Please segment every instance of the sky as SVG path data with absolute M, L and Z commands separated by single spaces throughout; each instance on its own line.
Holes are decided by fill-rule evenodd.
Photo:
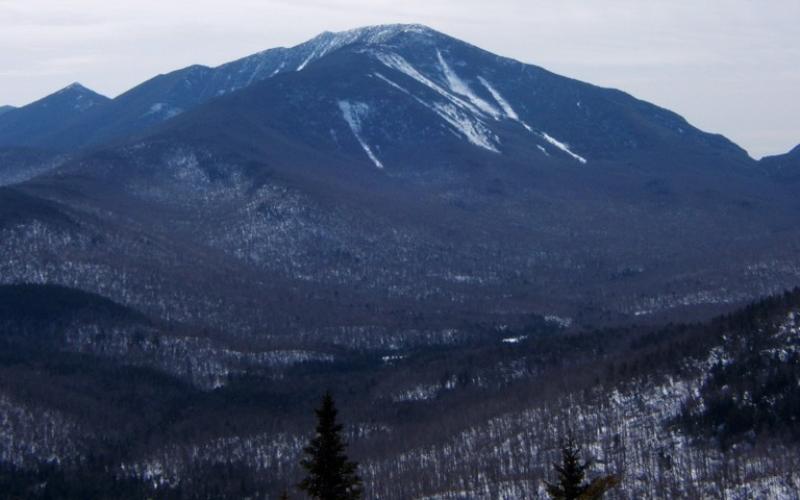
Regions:
M 701 129 L 726 135 L 755 157 L 786 152 L 800 142 L 800 0 L 249 0 L 0 0 L 0 104 L 23 105 L 77 81 L 111 98 L 153 76 L 193 64 L 216 65 L 271 47 L 295 45 L 323 31 L 336 31 L 367 25 L 391 23 L 421 23 L 499 54 L 598 85 L 617 88 L 681 114 Z

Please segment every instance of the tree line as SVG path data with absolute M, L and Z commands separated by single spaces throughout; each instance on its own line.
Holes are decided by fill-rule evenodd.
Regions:
M 316 410 L 317 422 L 314 436 L 304 450 L 305 456 L 299 464 L 306 470 L 306 476 L 297 486 L 298 490 L 315 499 L 324 500 L 362 500 L 364 493 L 362 481 L 357 472 L 358 463 L 349 459 L 346 452 L 347 444 L 342 435 L 343 426 L 337 421 L 338 413 L 331 392 L 325 392 L 320 407 Z M 616 475 L 607 475 L 587 480 L 586 475 L 592 463 L 581 459 L 581 449 L 570 431 L 562 443 L 562 462 L 553 464 L 557 479 L 552 482 L 545 482 L 546 490 L 552 500 L 599 500 L 620 482 Z M 285 490 L 280 498 L 289 499 L 289 493 Z

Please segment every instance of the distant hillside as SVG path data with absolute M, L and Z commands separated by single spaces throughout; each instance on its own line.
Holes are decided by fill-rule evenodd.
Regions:
M 800 144 L 789 152 L 782 155 L 770 156 L 762 158 L 759 163 L 760 166 L 765 172 L 776 180 L 794 182 L 800 180 Z
M 56 145 L 42 139 L 67 124 L 109 101 L 109 99 L 77 83 L 74 83 L 33 103 L 0 114 L 0 146 L 7 147 L 28 147 L 32 146 L 49 149 L 57 149 Z

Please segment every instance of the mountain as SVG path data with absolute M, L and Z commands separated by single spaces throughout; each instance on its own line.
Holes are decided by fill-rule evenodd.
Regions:
M 259 81 L 270 78 L 282 73 L 302 70 L 311 62 L 345 45 L 356 43 L 378 43 L 391 36 L 398 30 L 427 30 L 427 28 L 415 26 L 380 26 L 341 33 L 325 32 L 309 41 L 290 48 L 281 47 L 270 49 L 212 68 L 200 65 L 195 65 L 152 78 L 117 97 L 105 106 L 95 109 L 93 113 L 76 120 L 66 119 L 57 124 L 57 130 L 48 130 L 39 134 L 27 134 L 25 145 L 35 144 L 63 150 L 71 150 L 140 132 L 157 123 L 167 120 L 212 98 L 231 93 Z M 0 139 L 0 144 L 15 144 L 16 138 L 12 137 L 5 140 Z
M 743 150 L 723 137 L 699 131 L 677 115 L 614 90 L 604 89 L 561 77 L 537 67 L 502 58 L 432 30 L 417 26 L 389 26 L 328 35 L 326 46 L 337 48 L 302 66 L 302 71 L 282 74 L 253 86 L 227 99 L 222 98 L 176 122 L 172 129 L 212 127 L 224 112 L 233 129 L 220 131 L 241 141 L 248 135 L 237 123 L 265 125 L 297 142 L 336 153 L 360 151 L 362 157 L 379 167 L 392 162 L 409 164 L 420 160 L 409 156 L 412 143 L 426 153 L 422 163 L 443 163 L 437 153 L 467 146 L 496 162 L 545 163 L 548 157 L 579 163 L 630 162 L 649 168 L 657 168 L 653 161 L 663 162 L 668 150 L 672 167 L 688 162 L 700 162 L 752 168 L 753 163 Z M 387 149 L 385 162 L 374 150 Z M 402 127 L 387 126 L 402 122 Z
M 499 315 L 512 322 L 531 313 L 601 321 L 686 313 L 686 309 L 714 311 L 797 283 L 793 249 L 800 236 L 795 225 L 799 210 L 792 191 L 767 179 L 743 150 L 720 136 L 699 131 L 677 115 L 616 90 L 599 88 L 496 55 L 420 26 L 385 26 L 317 37 L 283 73 L 213 99 L 125 141 L 98 147 L 17 188 L 31 198 L 50 200 L 89 220 L 68 233 L 76 246 L 69 263 L 26 249 L 46 247 L 39 232 L 18 233 L 6 252 L 38 264 L 10 270 L 7 279 L 55 281 L 99 292 L 95 267 L 101 261 L 106 267 L 105 294 L 154 316 L 182 314 L 180 319 L 252 332 L 264 320 L 251 303 L 271 304 L 285 333 L 381 323 L 381 328 L 414 329 L 405 310 L 435 314 L 437 327 L 451 328 L 468 318 Z M 314 297 L 320 307 L 274 295 L 275 287 L 288 285 L 300 296 Z M 185 275 L 173 263 L 190 248 Z M 138 240 L 159 241 L 157 259 Z M 146 266 L 147 273 L 122 272 L 132 266 Z M 221 282 L 218 269 L 236 269 Z M 102 237 L 109 230 L 121 239 Z M 365 305 L 356 315 L 353 304 Z
M 762 158 L 759 162 L 759 166 L 770 176 L 778 180 L 794 182 L 800 179 L 800 144 L 787 153 L 780 155 L 770 156 Z
M 50 149 L 50 145 L 43 143 L 39 139 L 59 129 L 63 124 L 68 123 L 77 118 L 106 103 L 109 99 L 77 83 L 74 83 L 46 97 L 25 106 L 11 110 L 0 115 L 0 146 L 37 146 Z
M 617 90 L 601 88 L 496 55 L 420 25 L 389 25 L 321 35 L 297 47 L 273 49 L 217 68 L 194 67 L 159 76 L 30 140 L 68 154 L 21 146 L 0 149 L 0 268 L 0 489 L 25 498 L 270 497 L 299 481 L 296 462 L 309 433 L 320 388 L 334 388 L 353 457 L 360 462 L 370 498 L 539 498 L 562 436 L 572 429 L 595 463 L 593 472 L 621 474 L 622 486 L 611 498 L 751 498 L 788 496 L 800 486 L 796 464 L 797 362 L 800 292 L 779 294 L 799 282 L 800 213 L 794 184 L 774 181 L 766 168 L 724 137 L 697 129 L 676 114 Z M 778 295 L 737 310 L 737 306 L 772 293 Z
M 2 106 L 0 106 L 0 115 L 4 114 L 17 108 L 13 107 L 15 106 L 4 105 Z
M 363 59 L 381 63 L 377 71 L 400 72 L 400 80 L 411 79 L 414 86 L 422 86 L 439 99 L 435 113 L 447 121 L 450 128 L 488 150 L 498 148 L 491 136 L 497 132 L 484 120 L 511 122 L 522 128 L 534 127 L 545 154 L 575 154 L 564 150 L 565 137 L 574 136 L 593 143 L 573 145 L 593 153 L 599 159 L 620 148 L 634 150 L 674 141 L 706 144 L 745 163 L 749 160 L 743 150 L 721 137 L 700 133 L 676 115 L 631 98 L 620 92 L 603 90 L 566 79 L 537 68 L 494 56 L 423 26 L 413 25 L 390 25 L 358 29 L 340 33 L 326 32 L 296 47 L 270 49 L 218 67 L 193 66 L 154 78 L 134 88 L 77 120 L 62 120 L 54 133 L 26 134 L 26 144 L 70 150 L 136 133 L 218 96 L 229 94 L 257 82 L 283 74 L 302 71 L 312 63 L 345 49 L 349 54 L 371 52 Z M 451 56 L 467 67 L 478 68 L 487 63 L 496 66 L 494 75 L 481 76 L 473 70 L 460 75 L 446 59 Z M 523 96 L 525 101 L 518 111 L 505 100 Z M 15 136 L 3 138 L 0 129 L 0 144 L 15 145 Z M 536 128 L 545 124 L 553 128 L 550 132 Z M 589 133 L 591 127 L 599 127 L 600 134 Z M 623 108 L 631 115 L 622 116 L 616 112 Z

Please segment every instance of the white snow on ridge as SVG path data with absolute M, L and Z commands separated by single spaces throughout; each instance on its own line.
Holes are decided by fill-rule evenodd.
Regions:
M 484 113 L 498 120 L 502 114 L 499 110 L 489 103 L 475 94 L 466 82 L 461 79 L 446 62 L 438 49 L 437 55 L 442 72 L 446 79 L 451 91 L 465 97 L 476 107 Z
M 369 113 L 369 106 L 363 103 L 353 103 L 346 101 L 339 101 L 338 104 L 344 119 L 348 124 L 354 135 L 370 159 L 378 168 L 383 169 L 383 165 L 363 138 L 361 134 L 361 126 L 363 118 Z
M 360 28 L 335 33 L 327 32 L 320 35 L 313 40 L 319 45 L 324 43 L 319 55 L 320 57 L 338 48 L 354 43 L 359 43 L 370 46 L 381 45 L 388 42 L 394 37 L 403 33 L 417 33 L 422 34 L 431 33 L 430 29 L 421 25 L 411 25 L 395 24 L 393 25 L 384 25 Z
M 432 105 L 425 102 L 401 86 L 379 73 L 373 74 L 397 90 L 402 92 L 413 98 L 419 103 L 435 113 L 469 141 L 475 145 L 489 150 L 500 153 L 493 143 L 491 133 L 481 122 L 470 117 L 456 106 L 449 104 L 436 103 Z
M 511 106 L 495 88 L 484 78 L 479 76 L 478 78 L 481 83 L 489 92 L 495 100 L 500 106 L 507 117 L 512 120 L 519 121 L 519 116 Z M 526 124 L 522 124 L 528 128 L 529 128 Z
M 298 72 L 303 70 L 317 55 L 317 50 L 314 50 L 296 69 Z
M 402 87 L 379 73 L 374 74 L 393 87 L 414 97 L 419 103 L 433 111 L 470 142 L 475 145 L 499 154 L 495 143 L 497 139 L 475 114 L 479 116 L 483 114 L 478 108 L 449 92 L 417 71 L 411 64 L 398 54 L 378 52 L 374 54 L 383 64 L 404 74 L 431 89 L 446 99 L 449 103 L 427 103 Z
M 566 153 L 581 163 L 586 164 L 587 160 L 583 157 L 575 153 L 569 149 L 568 145 L 556 139 L 544 132 L 538 133 L 529 125 L 520 119 L 518 115 L 508 102 L 487 80 L 479 76 L 478 78 L 481 83 L 490 93 L 495 100 L 500 106 L 507 117 L 518 122 L 528 131 L 543 138 L 549 143 Z M 546 149 L 540 145 L 536 146 L 545 156 L 550 156 Z
M 394 88 L 406 94 L 411 96 L 412 94 L 407 90 L 398 84 L 381 74 L 381 73 L 376 72 L 372 74 L 378 78 L 382 80 Z
M 448 104 L 435 103 L 432 108 L 437 114 L 467 138 L 472 143 L 478 146 L 499 154 L 499 151 L 492 141 L 493 137 L 490 131 L 478 120 L 473 119 L 454 105 Z M 498 138 L 494 137 L 495 141 Z
M 479 115 L 483 113 L 472 104 L 449 92 L 422 74 L 400 55 L 393 53 L 382 53 L 380 52 L 375 54 L 380 61 L 387 66 L 403 73 L 422 84 L 430 88 L 455 105 L 465 109 L 473 113 Z
M 475 145 L 499 154 L 497 146 L 499 140 L 480 118 L 488 116 L 497 119 L 506 117 L 519 123 L 529 132 L 543 139 L 582 164 L 587 164 L 587 159 L 573 152 L 568 145 L 547 134 L 536 130 L 522 120 L 510 104 L 490 82 L 481 76 L 477 78 L 496 102 L 500 109 L 477 96 L 464 81 L 459 78 L 443 58 L 441 52 L 436 50 L 442 72 L 449 86 L 449 90 L 444 88 L 424 75 L 397 53 L 375 52 L 375 57 L 388 67 L 400 72 L 433 90 L 448 101 L 448 103 L 435 102 L 427 103 L 401 86 L 380 73 L 373 74 L 394 88 L 411 96 L 420 103 L 433 111 L 470 142 Z M 538 149 L 545 155 L 550 156 L 547 150 L 539 144 Z
M 388 42 L 394 37 L 402 33 L 419 33 L 423 34 L 430 33 L 431 30 L 421 25 L 410 25 L 396 24 L 394 25 L 385 25 L 360 28 L 335 33 L 327 32 L 321 34 L 303 45 L 308 45 L 311 49 L 311 54 L 297 67 L 296 71 L 301 71 L 311 62 L 324 56 L 342 47 L 355 43 L 361 43 L 369 46 L 380 45 Z
M 545 132 L 541 132 L 541 136 L 548 142 L 559 149 L 566 153 L 581 163 L 586 165 L 587 160 L 581 156 L 571 151 L 566 144 L 561 142 L 549 135 Z
M 286 63 L 285 61 L 284 61 L 280 63 L 280 65 L 270 74 L 269 78 L 273 77 L 276 75 L 285 67 Z M 254 71 L 253 75 L 254 75 L 251 79 L 251 82 L 255 75 L 256 73 Z
M 147 112 L 142 115 L 142 117 L 153 115 L 159 115 L 162 119 L 166 120 L 178 115 L 183 111 L 179 108 L 173 107 L 166 103 L 161 102 L 157 102 L 152 105 Z

